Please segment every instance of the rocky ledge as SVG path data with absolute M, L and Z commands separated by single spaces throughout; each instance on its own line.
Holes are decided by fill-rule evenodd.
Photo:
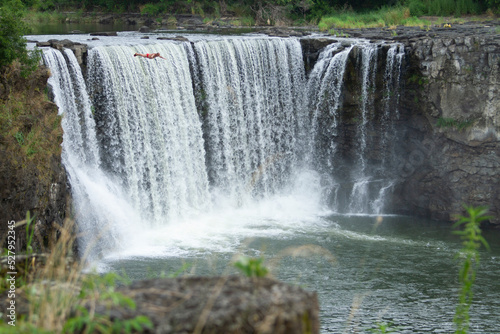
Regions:
M 116 290 L 124 296 L 131 298 L 135 303 L 135 309 L 119 306 L 113 306 L 103 301 L 88 302 L 86 307 L 97 314 L 107 315 L 113 323 L 141 316 L 147 316 L 153 324 L 152 329 L 144 329 L 141 333 L 170 334 L 182 333 L 233 334 L 258 333 L 267 334 L 319 334 L 319 306 L 316 293 L 306 291 L 299 287 L 282 283 L 270 278 L 251 278 L 235 276 L 225 277 L 189 277 L 169 279 L 154 279 L 138 281 L 129 286 L 123 286 Z M 16 309 L 18 316 L 29 313 L 29 307 L 25 294 L 16 294 Z M 7 310 L 8 298 L 0 298 L 0 306 Z
M 157 279 L 134 282 L 131 286 L 120 288 L 118 291 L 134 300 L 136 304 L 136 311 L 117 307 L 109 309 L 103 305 L 97 306 L 96 311 L 109 314 L 112 319 L 128 319 L 134 317 L 140 313 L 149 317 L 154 325 L 153 333 L 230 333 L 255 333 L 284 334 L 319 333 L 319 307 L 316 293 L 306 291 L 296 286 L 285 284 L 270 278 L 249 278 L 237 276 L 228 277 L 191 277 L 171 279 Z

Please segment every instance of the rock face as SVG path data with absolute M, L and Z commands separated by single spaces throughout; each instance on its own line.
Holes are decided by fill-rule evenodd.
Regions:
M 47 242 L 46 238 L 52 230 L 53 223 L 62 224 L 65 217 L 68 197 L 67 181 L 66 174 L 61 162 L 61 152 L 62 132 L 57 107 L 54 103 L 48 102 L 44 92 L 49 74 L 45 67 L 41 67 L 26 79 L 22 78 L 18 68 L 14 65 L 8 69 L 9 73 L 2 78 L 3 84 L 8 88 L 5 95 L 0 96 L 0 101 L 3 105 L 1 125 L 2 133 L 0 137 L 0 190 L 0 218 L 3 222 L 0 226 L 0 239 L 4 245 L 8 221 L 21 221 L 26 217 L 27 210 L 35 220 L 35 235 L 34 242 L 40 245 Z M 25 226 L 20 226 L 16 232 L 16 247 L 18 251 L 25 248 Z M 19 112 L 19 105 L 23 105 L 23 109 Z
M 235 276 L 227 277 L 191 277 L 171 279 L 156 279 L 135 282 L 130 286 L 117 289 L 123 294 L 132 298 L 136 304 L 136 311 L 118 307 L 109 308 L 104 305 L 97 305 L 96 312 L 109 314 L 112 319 L 129 319 L 139 315 L 147 315 L 153 323 L 153 329 L 145 332 L 154 333 L 254 333 L 284 334 L 319 333 L 319 308 L 316 293 L 306 291 L 298 287 L 285 284 L 269 278 L 250 278 Z
M 37 47 L 51 47 L 57 49 L 61 51 L 66 48 L 72 50 L 76 57 L 78 62 L 81 66 L 85 66 L 86 62 L 87 50 L 87 45 L 71 41 L 67 39 L 63 40 L 58 40 L 52 39 L 46 42 L 37 42 Z M 103 36 L 109 36 L 108 33 L 103 33 Z M 112 33 L 111 32 L 112 36 L 116 36 L 116 33 Z M 90 34 L 94 36 L 98 36 L 98 34 Z
M 463 212 L 462 204 L 489 206 L 495 224 L 500 222 L 500 37 L 491 30 L 481 34 L 451 34 L 409 42 L 407 47 L 410 67 L 406 77 L 406 94 L 403 102 L 407 128 L 404 144 L 407 152 L 415 152 L 423 157 L 422 163 L 414 164 L 414 170 L 401 185 L 397 197 L 401 198 L 408 211 L 447 220 Z

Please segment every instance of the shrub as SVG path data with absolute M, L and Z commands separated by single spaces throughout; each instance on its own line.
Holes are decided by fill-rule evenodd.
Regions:
M 17 58 L 22 66 L 22 74 L 25 77 L 36 69 L 39 63 L 40 58 L 40 54 L 37 50 L 33 51 L 28 51 L 26 48 L 27 44 L 26 40 L 23 36 L 29 32 L 28 27 L 22 22 L 23 12 L 23 6 L 20 0 L 11 0 L 7 2 L 4 2 L 0 8 L 0 70 L 3 70 L 7 66 L 11 65 Z

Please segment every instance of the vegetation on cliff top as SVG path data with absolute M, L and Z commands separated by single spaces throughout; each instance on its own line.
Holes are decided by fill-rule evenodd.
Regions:
M 24 14 L 23 10 L 24 8 L 20 0 L 9 0 L 11 1 L 0 0 L 0 73 L 2 76 L 2 84 L 6 85 L 4 79 L 6 68 L 16 60 L 21 64 L 21 74 L 25 77 L 30 73 L 36 69 L 40 59 L 39 52 L 27 50 L 26 45 L 26 40 L 23 36 L 30 31 L 27 26 L 22 20 Z
M 69 16 L 59 14 L 63 12 L 72 12 L 71 20 L 82 18 L 85 13 L 139 13 L 156 17 L 163 17 L 175 14 L 195 14 L 204 17 L 208 22 L 212 19 L 223 17 L 235 17 L 240 19 L 234 21 L 244 25 L 298 25 L 323 23 L 332 22 L 332 17 L 336 18 L 335 27 L 359 27 L 361 22 L 364 26 L 419 25 L 423 24 L 417 18 L 423 16 L 442 16 L 485 15 L 492 17 L 500 12 L 500 0 L 393 0 L 389 1 L 379 0 L 225 0 L 218 1 L 204 0 L 175 1 L 171 0 L 51 0 L 22 0 L 26 7 L 35 12 L 53 13 L 51 17 L 63 21 Z M 43 16 L 30 14 L 30 20 L 41 20 Z M 336 22 L 340 22 L 340 26 L 336 26 Z
M 9 219 L 20 220 L 22 213 L 28 210 L 39 210 L 35 213 L 40 213 L 48 207 L 50 199 L 48 190 L 55 181 L 57 170 L 60 165 L 62 134 L 57 106 L 47 97 L 47 81 L 50 74 L 47 68 L 39 66 L 40 54 L 37 50 L 27 50 L 26 41 L 23 35 L 27 30 L 26 25 L 21 21 L 22 11 L 20 2 L 16 0 L 1 3 L 0 12 L 0 157 L 0 195 L 2 199 L 0 206 L 0 217 L 5 220 Z M 0 237 L 5 230 L 5 224 L 0 224 Z

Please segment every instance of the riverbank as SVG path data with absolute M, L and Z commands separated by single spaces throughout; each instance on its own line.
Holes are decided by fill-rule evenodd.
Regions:
M 248 16 L 222 15 L 216 16 L 192 14 L 172 14 L 154 15 L 139 13 L 106 13 L 75 11 L 71 12 L 42 12 L 28 11 L 24 19 L 32 28 L 37 35 L 40 26 L 57 25 L 67 33 L 84 33 L 95 32 L 96 26 L 100 26 L 106 31 L 113 31 L 166 30 L 211 32 L 227 33 L 234 30 L 238 33 L 251 31 L 258 32 L 264 30 L 290 30 L 302 32 L 321 32 L 342 37 L 360 37 L 360 32 L 385 31 L 384 38 L 391 37 L 413 30 L 427 31 L 439 28 L 452 28 L 450 30 L 459 27 L 488 25 L 496 27 L 500 25 L 500 19 L 494 15 L 462 16 L 464 17 L 429 16 L 415 17 L 403 8 L 389 9 L 384 12 L 380 11 L 375 15 L 377 20 L 367 18 L 363 15 L 352 13 L 351 17 L 342 13 L 333 17 L 325 17 L 318 21 L 307 22 L 303 21 L 298 23 L 290 20 L 268 21 L 256 21 Z M 80 24 L 95 31 L 87 31 L 77 28 Z M 499 28 L 494 33 L 500 33 Z

